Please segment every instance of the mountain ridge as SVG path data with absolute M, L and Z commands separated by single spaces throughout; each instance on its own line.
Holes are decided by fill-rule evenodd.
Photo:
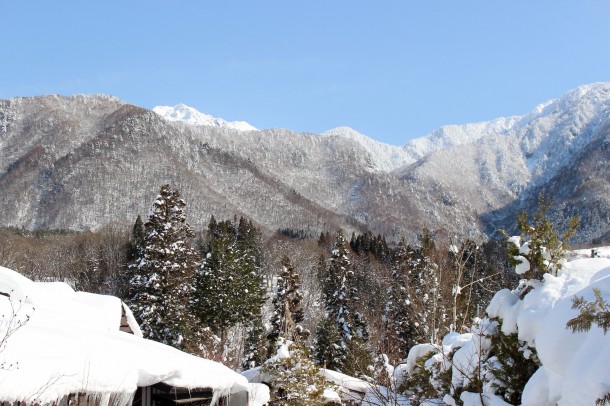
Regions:
M 534 210 L 537 192 L 552 191 L 562 198 L 554 212 L 559 220 L 574 212 L 582 214 L 585 226 L 581 240 L 599 238 L 610 231 L 602 220 L 610 214 L 610 194 L 607 190 L 609 128 L 610 84 L 597 84 L 577 89 L 556 100 L 539 105 L 530 115 L 462 126 L 449 147 L 431 143 L 431 151 L 417 160 L 402 148 L 381 143 L 348 128 L 333 129 L 320 135 L 281 130 L 243 131 L 226 127 L 192 125 L 165 119 L 150 110 L 128 104 L 110 96 L 48 96 L 0 100 L 0 186 L 11 199 L 0 202 L 0 224 L 30 228 L 96 228 L 113 221 L 131 221 L 146 208 L 161 183 L 171 183 L 183 191 L 197 227 L 205 225 L 212 214 L 219 218 L 245 215 L 270 232 L 279 228 L 305 229 L 311 235 L 341 227 L 349 231 L 385 233 L 390 239 L 416 239 L 423 227 L 478 239 L 492 234 L 495 228 L 514 226 L 514 213 L 523 209 Z M 595 206 L 579 204 L 580 197 L 589 199 Z M 450 139 L 451 131 L 445 128 L 440 136 Z M 398 151 L 393 161 L 386 157 Z

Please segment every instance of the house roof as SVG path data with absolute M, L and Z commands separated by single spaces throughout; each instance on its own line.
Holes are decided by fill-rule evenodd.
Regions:
M 87 392 L 102 397 L 113 396 L 127 404 L 138 386 L 148 386 L 158 383 L 187 388 L 210 388 L 216 398 L 249 389 L 245 378 L 219 363 L 190 355 L 163 344 L 121 331 L 122 302 L 116 297 L 77 292 L 63 282 L 41 283 L 34 282 L 11 270 L 0 266 L 0 320 L 0 364 L 4 363 L 0 370 L 0 400 L 6 401 L 51 402 L 71 393 Z M 140 331 L 129 311 L 126 320 L 135 333 Z

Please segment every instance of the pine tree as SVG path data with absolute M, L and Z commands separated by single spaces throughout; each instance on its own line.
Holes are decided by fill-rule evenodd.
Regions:
M 568 226 L 561 239 L 553 224 L 548 218 L 547 214 L 552 203 L 550 199 L 541 194 L 538 200 L 538 210 L 534 215 L 533 224 L 529 223 L 527 211 L 517 215 L 517 221 L 520 234 L 519 238 L 509 236 L 504 230 L 500 231 L 510 240 L 509 251 L 511 262 L 516 266 L 515 271 L 526 279 L 541 279 L 543 274 L 548 272 L 555 275 L 562 266 L 562 262 L 565 258 L 565 253 L 568 248 L 567 242 L 574 235 L 579 222 L 578 216 L 570 218 Z
M 410 298 L 409 292 L 410 286 L 410 268 L 412 251 L 402 238 L 393 256 L 391 268 L 391 274 L 390 285 L 388 289 L 388 299 L 384 311 L 384 316 L 385 332 L 383 337 L 384 347 L 386 351 L 393 359 L 400 360 L 405 358 L 410 348 L 417 343 L 417 334 L 414 326 L 413 313 L 416 311 Z
M 228 329 L 239 323 L 248 324 L 259 316 L 266 293 L 263 286 L 260 266 L 260 252 L 256 246 L 257 231 L 249 228 L 246 235 L 240 234 L 239 227 L 235 227 L 230 221 L 217 223 L 213 218 L 208 229 L 208 241 L 203 266 L 197 271 L 195 300 L 193 306 L 198 318 L 203 325 L 208 326 L 224 340 Z
M 536 371 L 541 365 L 536 352 L 535 348 L 529 346 L 526 342 L 519 340 L 517 332 L 509 334 L 504 334 L 501 327 L 502 325 L 501 320 L 497 320 L 498 326 L 495 334 L 491 335 L 491 353 L 494 354 L 495 360 L 489 368 L 490 372 L 494 378 L 491 383 L 496 393 L 501 396 L 509 403 L 515 405 L 521 404 L 521 399 L 524 387 Z
M 304 318 L 304 312 L 301 305 L 302 295 L 300 288 L 300 278 L 289 257 L 284 256 L 282 260 L 282 271 L 277 281 L 276 293 L 272 301 L 273 309 L 271 320 L 271 328 L 267 336 L 269 343 L 269 356 L 275 350 L 276 342 L 281 338 L 292 341 L 300 342 L 309 335 L 308 331 L 304 330 L 300 324 Z
M 573 332 L 586 332 L 590 330 L 593 324 L 595 324 L 602 329 L 605 335 L 610 329 L 610 305 L 605 299 L 599 289 L 593 288 L 595 300 L 591 301 L 588 301 L 582 297 L 574 296 L 572 308 L 579 310 L 579 315 L 576 317 L 568 321 L 566 327 L 572 329 Z
M 315 350 L 316 360 L 319 364 L 326 364 L 328 368 L 335 369 L 348 374 L 363 373 L 370 362 L 371 358 L 365 347 L 368 340 L 368 334 L 367 325 L 362 314 L 357 309 L 359 301 L 358 293 L 353 284 L 354 273 L 348 257 L 348 243 L 339 229 L 332 252 L 328 269 L 322 281 L 326 321 L 321 323 L 317 330 L 316 351 Z
M 266 330 L 263 324 L 262 315 L 259 315 L 259 317 L 251 321 L 250 325 L 247 329 L 247 335 L 244 347 L 244 354 L 241 361 L 241 366 L 243 370 L 251 369 L 263 363 L 267 359 L 266 342 Z
M 132 231 L 130 242 L 133 248 L 133 252 L 135 256 L 139 256 L 143 255 L 145 247 L 145 241 L 146 231 L 142 220 L 140 215 L 138 215 L 134 224 Z
M 278 340 L 278 344 L 286 346 L 289 353 L 284 353 L 267 362 L 263 367 L 263 372 L 269 376 L 271 389 L 271 404 L 278 405 L 306 405 L 316 406 L 322 404 L 331 404 L 325 401 L 323 396 L 325 388 L 335 389 L 325 381 L 318 367 L 312 362 L 306 349 L 301 345 L 294 343 Z
M 195 235 L 187 223 L 184 209 L 186 205 L 178 190 L 171 190 L 170 185 L 163 185 L 153 204 L 152 211 L 148 220 L 144 226 L 145 231 L 140 255 L 129 267 L 129 271 L 132 275 L 129 282 L 129 303 L 145 337 L 180 348 L 186 348 L 192 344 L 184 339 L 193 337 L 196 330 L 190 312 L 189 304 L 193 290 L 193 279 L 195 270 L 200 264 L 199 254 L 189 246 L 188 240 Z

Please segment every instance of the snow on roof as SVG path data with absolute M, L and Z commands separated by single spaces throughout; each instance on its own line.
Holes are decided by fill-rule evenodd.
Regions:
M 216 398 L 249 389 L 245 378 L 221 364 L 184 353 L 171 347 L 120 331 L 121 302 L 118 298 L 75 291 L 63 283 L 35 283 L 11 270 L 0 267 L 0 308 L 0 343 L 10 329 L 14 330 L 0 351 L 0 364 L 4 362 L 5 367 L 0 369 L 0 400 L 37 402 L 42 404 L 55 401 L 68 394 L 84 392 L 103 397 L 119 395 L 124 403 L 129 403 L 133 394 L 138 386 L 148 386 L 161 382 L 172 386 L 190 388 L 210 388 Z M 131 312 L 125 316 L 133 322 Z M 19 321 L 25 322 L 22 327 L 17 326 Z

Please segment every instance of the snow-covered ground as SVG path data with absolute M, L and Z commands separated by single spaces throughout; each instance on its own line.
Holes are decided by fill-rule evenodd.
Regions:
M 99 398 L 103 406 L 112 399 L 114 403 L 128 405 L 137 388 L 161 383 L 182 388 L 210 388 L 216 399 L 235 393 L 249 390 L 252 396 L 250 405 L 262 405 L 268 401 L 268 393 L 261 387 L 249 385 L 246 378 L 219 363 L 190 355 L 168 346 L 140 337 L 137 325 L 130 312 L 118 298 L 75 291 L 65 283 L 36 283 L 11 270 L 0 267 L 0 376 L 0 401 L 25 401 L 32 404 L 45 404 L 54 402 L 69 394 L 87 393 Z M 122 310 L 126 310 L 127 322 L 135 334 L 120 331 Z

